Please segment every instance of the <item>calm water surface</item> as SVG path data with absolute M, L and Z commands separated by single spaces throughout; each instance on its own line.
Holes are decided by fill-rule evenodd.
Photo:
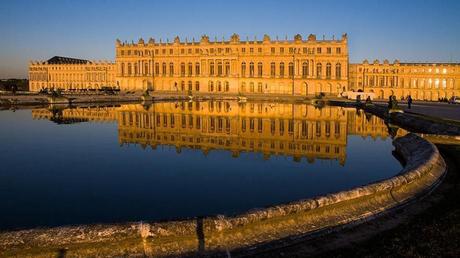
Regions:
M 174 219 L 215 214 L 234 214 L 252 209 L 338 191 L 390 177 L 400 171 L 401 165 L 392 155 L 393 148 L 384 123 L 376 117 L 368 117 L 354 109 L 331 107 L 316 108 L 312 106 L 272 103 L 194 102 L 190 103 L 158 103 L 148 106 L 134 104 L 109 107 L 75 108 L 71 109 L 47 108 L 30 110 L 0 111 L 0 198 L 2 205 L 0 216 L 0 230 L 75 224 Z

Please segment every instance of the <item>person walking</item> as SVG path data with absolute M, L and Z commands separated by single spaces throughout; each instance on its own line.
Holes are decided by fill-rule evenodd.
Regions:
M 408 107 L 408 109 L 411 109 L 412 102 L 412 98 L 410 94 L 407 99 Z

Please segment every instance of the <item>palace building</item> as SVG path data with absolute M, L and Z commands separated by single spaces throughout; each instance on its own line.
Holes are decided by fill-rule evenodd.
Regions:
M 56 56 L 46 61 L 32 61 L 29 65 L 29 90 L 36 92 L 42 89 L 60 89 L 64 90 L 81 89 L 98 89 L 105 86 L 115 86 L 115 65 L 113 62 L 103 61 L 92 61 L 66 57 Z
M 355 91 L 374 92 L 376 98 L 385 99 L 392 95 L 396 96 L 398 100 L 405 98 L 409 95 L 415 100 L 421 100 L 436 101 L 454 96 L 460 96 L 460 63 L 404 63 L 396 60 L 391 64 L 387 59 L 382 64 L 376 59 L 372 64 L 366 60 L 361 64 L 350 64 L 349 85 L 349 89 Z
M 271 40 L 267 34 L 261 41 L 249 40 L 242 41 L 238 35 L 233 34 L 229 41 L 221 40 L 210 41 L 209 36 L 202 36 L 200 41 L 190 40 L 181 41 L 177 36 L 172 43 L 155 42 L 154 38 L 145 43 L 141 38 L 137 43 L 123 43 L 117 39 L 116 48 L 117 82 L 122 90 L 144 90 L 149 89 L 162 92 L 170 92 L 254 94 L 314 95 L 321 92 L 336 95 L 346 90 L 348 82 L 347 78 L 348 50 L 346 33 L 338 40 L 317 40 L 316 35 L 309 35 L 305 41 L 299 33 L 293 40 Z
M 410 95 L 413 99 L 435 101 L 460 95 L 460 63 L 416 63 L 395 61 L 391 63 L 386 60 L 381 63 L 376 59 L 372 64 L 366 60 L 359 64 L 349 64 L 348 41 L 346 33 L 339 39 L 318 39 L 312 33 L 304 39 L 299 33 L 291 40 L 272 39 L 266 34 L 262 40 L 240 40 L 239 35 L 233 34 L 229 40 L 211 40 L 205 34 L 199 41 L 175 38 L 173 42 L 156 42 L 152 37 L 146 43 L 142 38 L 136 43 L 129 43 L 116 40 L 115 49 L 115 62 L 95 61 L 56 56 L 46 61 L 32 61 L 29 66 L 29 89 L 36 92 L 46 88 L 50 89 L 75 90 L 79 89 L 88 90 L 110 87 L 124 91 L 139 92 L 149 90 L 159 93 L 190 95 L 214 95 L 271 96 L 316 96 L 320 94 L 338 96 L 347 91 L 361 91 L 375 93 L 375 98 L 386 99 L 393 94 L 399 99 L 403 99 Z

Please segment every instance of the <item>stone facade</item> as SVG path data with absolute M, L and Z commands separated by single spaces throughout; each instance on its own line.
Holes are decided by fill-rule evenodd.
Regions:
M 79 89 L 99 89 L 102 87 L 115 87 L 115 65 L 113 62 L 105 61 L 94 61 L 56 56 L 46 61 L 31 61 L 29 65 L 29 90 L 35 92 L 48 88 L 49 89 L 60 89 L 64 90 Z
M 391 64 L 387 59 L 382 64 L 376 59 L 372 64 L 366 60 L 359 64 L 350 64 L 349 85 L 349 89 L 355 91 L 362 90 L 365 92 L 374 92 L 377 99 L 387 99 L 391 95 L 395 95 L 398 99 L 405 99 L 409 95 L 415 100 L 420 100 L 437 101 L 444 98 L 450 99 L 453 96 L 460 96 L 460 63 L 403 63 L 396 60 Z
M 116 47 L 117 80 L 121 89 L 130 90 L 140 90 L 151 89 L 156 91 L 177 92 L 188 92 L 252 94 L 314 95 L 321 92 L 336 95 L 347 89 L 347 76 L 348 50 L 346 33 L 340 40 L 317 40 L 315 35 L 309 35 L 305 41 L 301 35 L 296 35 L 293 40 L 272 40 L 266 34 L 262 40 L 248 40 L 242 41 L 238 35 L 234 33 L 228 41 L 215 39 L 211 41 L 208 36 L 202 36 L 200 41 L 190 40 L 181 41 L 178 36 L 171 43 L 157 42 L 153 38 L 146 42 L 141 38 L 137 43 L 123 43 L 117 40 Z

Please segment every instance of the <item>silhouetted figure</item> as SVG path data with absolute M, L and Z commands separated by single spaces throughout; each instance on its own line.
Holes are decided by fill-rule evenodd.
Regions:
M 197 219 L 197 223 L 196 232 L 198 240 L 198 251 L 199 253 L 203 253 L 205 250 L 205 239 L 203 225 L 203 219 L 202 217 L 198 217 Z
M 407 99 L 408 107 L 408 109 L 411 109 L 412 101 L 411 95 L 409 95 Z

